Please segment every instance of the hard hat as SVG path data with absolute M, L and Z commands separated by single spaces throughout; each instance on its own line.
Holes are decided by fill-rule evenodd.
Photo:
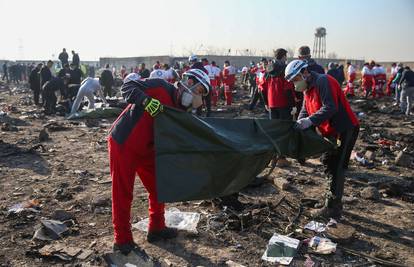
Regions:
M 191 55 L 188 60 L 190 62 L 194 62 L 198 61 L 198 59 L 196 55 Z
M 135 73 L 131 73 L 129 74 L 124 78 L 123 82 L 125 83 L 131 81 L 138 81 L 142 78 L 141 77 L 139 74 Z
M 204 86 L 207 92 L 203 95 L 207 96 L 210 90 L 210 79 L 207 74 L 203 71 L 199 69 L 191 69 L 182 74 L 184 75 L 182 76 L 193 77 Z
M 307 62 L 303 60 L 293 60 L 286 66 L 285 73 L 285 79 L 289 81 L 290 81 L 300 73 L 300 71 L 308 66 Z

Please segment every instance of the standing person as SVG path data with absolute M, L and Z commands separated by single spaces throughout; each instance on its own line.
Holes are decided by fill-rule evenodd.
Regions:
M 124 79 L 125 78 L 127 74 L 127 70 L 125 65 L 122 65 L 120 71 L 121 79 Z
M 270 65 L 267 72 L 267 96 L 265 99 L 265 104 L 269 110 L 269 119 L 288 120 L 293 120 L 292 109 L 295 105 L 294 92 L 294 84 L 288 81 L 284 77 L 284 72 L 286 67 L 287 55 L 287 50 L 280 48 L 275 51 L 275 58 L 274 62 Z M 276 159 L 276 166 L 281 167 L 285 167 L 290 165 L 290 163 L 285 157 L 281 156 Z
M 72 63 L 70 64 L 73 64 L 78 67 L 80 66 L 80 58 L 77 52 L 76 54 L 74 50 L 70 51 L 72 52 Z
M 401 111 L 406 114 L 405 115 L 409 116 L 411 113 L 412 104 L 414 99 L 414 73 L 410 68 L 409 66 L 405 66 L 403 71 L 402 74 L 399 84 L 402 88 L 401 93 L 401 100 L 400 98 L 401 106 Z
M 380 97 L 384 96 L 384 92 L 383 90 L 384 86 L 386 83 L 386 72 L 384 68 L 379 64 L 374 64 L 373 70 L 374 76 L 374 86 L 376 94 Z
M 264 95 L 262 95 L 263 89 L 263 84 L 259 84 L 264 82 L 264 78 L 266 70 L 267 63 L 267 59 L 266 58 L 262 58 L 260 62 L 255 67 L 250 70 L 251 74 L 251 80 L 254 76 L 254 86 L 249 106 L 249 110 L 254 110 L 258 100 L 262 106 L 265 106 Z
M 300 130 L 305 130 L 315 125 L 324 137 L 332 139 L 336 144 L 338 139 L 341 145 L 334 151 L 326 153 L 323 162 L 326 167 L 326 171 L 329 181 L 329 191 L 326 196 L 323 209 L 314 210 L 311 214 L 315 217 L 321 216 L 327 218 L 340 218 L 342 211 L 342 199 L 344 188 L 344 170 L 348 168 L 349 159 L 358 135 L 359 129 L 359 123 L 346 98 L 337 81 L 329 75 L 320 74 L 309 70 L 306 62 L 301 60 L 294 60 L 288 64 L 285 70 L 285 76 L 286 80 L 293 82 L 296 90 L 304 92 L 304 102 L 297 121 L 294 127 Z
M 140 65 L 138 74 L 140 75 L 142 79 L 145 79 L 150 77 L 150 71 L 146 68 L 145 63 L 141 63 Z
M 108 139 L 108 147 L 112 180 L 112 219 L 114 230 L 114 249 L 124 254 L 128 254 L 136 245 L 133 240 L 131 229 L 131 205 L 133 197 L 135 176 L 138 175 L 149 194 L 149 222 L 147 240 L 149 242 L 176 237 L 177 233 L 176 229 L 166 227 L 164 215 L 165 204 L 158 202 L 155 169 L 154 130 L 154 117 L 163 110 L 163 105 L 188 110 L 195 109 L 202 105 L 202 95 L 206 95 L 210 89 L 210 85 L 208 75 L 197 69 L 191 69 L 183 74 L 183 78 L 180 83 L 176 83 L 177 87 L 161 79 L 147 79 L 142 81 L 131 76 L 132 80 L 126 79 L 121 88 L 122 94 L 129 104 L 114 123 L 111 129 Z
M 101 75 L 99 79 L 100 85 L 104 87 L 104 91 L 103 92 L 105 98 L 107 96 L 112 97 L 112 87 L 114 83 L 114 78 L 112 72 L 111 72 L 109 64 L 107 64 L 106 63 L 105 68 L 101 73 Z
M 82 72 L 79 68 L 77 64 L 71 63 L 70 66 L 70 72 L 69 70 L 70 76 L 68 84 L 68 98 L 72 101 L 74 100 L 78 92 L 82 79 Z
M 71 110 L 71 114 L 73 114 L 77 112 L 79 108 L 81 103 L 85 96 L 88 100 L 88 109 L 93 109 L 95 108 L 95 104 L 94 95 L 97 93 L 102 100 L 104 104 L 108 104 L 103 94 L 102 89 L 99 82 L 99 78 L 96 78 L 88 77 L 84 80 L 83 80 L 80 87 L 75 100 L 72 106 Z
M 324 68 L 320 65 L 312 58 L 311 57 L 310 49 L 309 46 L 301 46 L 298 51 L 298 58 L 302 60 L 306 60 L 308 65 L 308 69 L 311 71 L 318 72 L 316 73 L 324 74 L 325 72 Z
M 224 93 L 227 107 L 228 105 L 229 107 L 232 103 L 232 91 L 233 91 L 236 80 L 235 75 L 236 77 L 236 71 L 234 67 L 232 66 L 228 60 L 227 59 L 224 63 L 222 74 L 223 79 Z
M 40 71 L 40 88 L 43 88 L 43 85 L 52 78 L 52 72 L 51 70 L 53 66 L 53 61 L 49 60 L 48 60 L 47 64 L 42 67 Z M 43 96 L 42 97 L 43 99 Z
M 329 62 L 328 67 L 328 69 L 327 74 L 330 75 L 338 81 L 339 84 L 339 73 L 335 63 L 333 62 Z
M 373 84 L 374 74 L 372 69 L 372 65 L 368 63 L 364 63 L 364 65 L 361 72 L 362 76 L 362 88 L 364 92 L 365 96 L 366 99 L 371 92 L 372 92 L 373 97 L 375 98 L 376 93 L 374 89 L 373 88 Z
M 69 57 L 68 53 L 67 53 L 65 48 L 64 47 L 62 51 L 59 55 L 58 58 L 60 61 L 61 62 L 61 66 L 63 66 L 67 64 L 69 64 L 69 60 L 68 62 Z
M 355 92 L 354 91 L 354 83 L 356 76 L 356 70 L 352 63 L 348 61 L 347 64 L 347 70 L 348 80 L 347 85 L 344 92 L 346 96 L 354 96 Z
M 250 63 L 250 67 L 248 73 L 249 90 L 249 94 L 251 98 L 254 96 L 256 88 L 256 79 L 257 67 L 253 61 Z
M 400 63 L 398 65 L 399 68 L 395 77 L 392 82 L 393 83 L 396 85 L 395 88 L 395 101 L 394 106 L 396 106 L 400 104 L 401 88 L 401 86 L 399 85 L 402 74 L 404 70 L 403 65 L 404 64 Z
M 395 78 L 398 71 L 398 67 L 396 63 L 394 62 L 391 67 L 389 80 L 388 81 L 386 87 L 386 94 L 387 96 L 391 96 L 392 92 L 395 88 L 395 83 L 393 83 L 394 78 Z
M 3 74 L 2 80 L 4 81 L 6 78 L 6 83 L 9 83 L 9 75 L 7 61 L 5 61 L 2 66 Z
M 33 92 L 33 96 L 35 105 L 39 106 L 39 98 L 41 89 L 40 84 L 40 75 L 39 73 L 42 67 L 42 63 L 39 63 L 31 72 L 29 76 L 29 83 L 30 87 Z
M 178 78 L 178 74 L 167 64 L 163 64 L 164 74 L 164 78 L 168 81 L 166 82 L 172 83 L 172 84 L 176 82 Z
M 57 76 L 61 78 L 63 78 L 67 76 L 68 75 L 70 75 L 70 68 L 69 64 L 64 64 L 66 65 L 63 65 L 62 69 L 60 69 Z

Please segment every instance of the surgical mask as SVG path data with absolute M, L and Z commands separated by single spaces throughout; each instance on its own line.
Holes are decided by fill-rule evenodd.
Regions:
M 190 87 L 191 88 L 188 87 L 183 83 L 181 84 L 184 89 L 181 96 L 181 105 L 187 108 L 189 108 L 191 105 L 193 108 L 197 108 L 201 106 L 202 104 L 202 96 L 197 94 L 193 93 L 193 91 L 196 87 L 199 84 L 196 84 Z
M 307 88 L 307 84 L 306 80 L 302 75 L 302 80 L 294 82 L 295 91 L 300 92 L 302 92 L 306 90 Z

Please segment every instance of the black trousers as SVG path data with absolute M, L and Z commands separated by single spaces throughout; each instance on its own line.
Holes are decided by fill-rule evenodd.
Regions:
M 344 189 L 345 176 L 344 175 L 344 170 L 348 168 L 351 153 L 358 137 L 359 130 L 359 126 L 357 126 L 340 134 L 339 141 L 340 139 L 340 146 L 336 150 L 325 153 L 322 157 L 322 161 L 326 168 L 325 173 L 327 174 L 328 182 L 328 190 L 325 205 L 329 208 L 342 210 L 342 200 Z
M 104 92 L 104 97 L 108 96 L 111 97 L 112 97 L 112 86 L 110 85 L 106 85 L 104 86 L 104 90 L 103 94 Z
M 34 102 L 36 105 L 40 105 L 39 104 L 40 93 L 41 91 L 39 87 L 37 88 L 31 88 L 33 92 Z
M 264 106 L 264 100 L 262 95 L 260 91 L 257 86 L 253 89 L 253 95 L 249 106 L 249 110 L 253 110 L 256 107 L 257 101 L 260 101 L 260 105 L 263 106 Z

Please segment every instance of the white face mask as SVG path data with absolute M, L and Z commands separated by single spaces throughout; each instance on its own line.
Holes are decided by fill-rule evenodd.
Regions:
M 307 83 L 305 77 L 304 78 L 302 74 L 301 77 L 302 75 L 302 80 L 294 82 L 295 91 L 302 92 L 306 90 L 307 88 Z
M 192 106 L 192 108 L 197 108 L 201 106 L 203 102 L 202 101 L 202 96 L 198 94 L 193 93 L 194 90 L 198 84 L 198 83 L 190 87 L 191 88 L 187 87 L 184 83 L 180 84 L 183 86 L 184 90 L 182 93 L 181 98 L 181 105 L 187 108 L 190 108 L 188 107 Z

